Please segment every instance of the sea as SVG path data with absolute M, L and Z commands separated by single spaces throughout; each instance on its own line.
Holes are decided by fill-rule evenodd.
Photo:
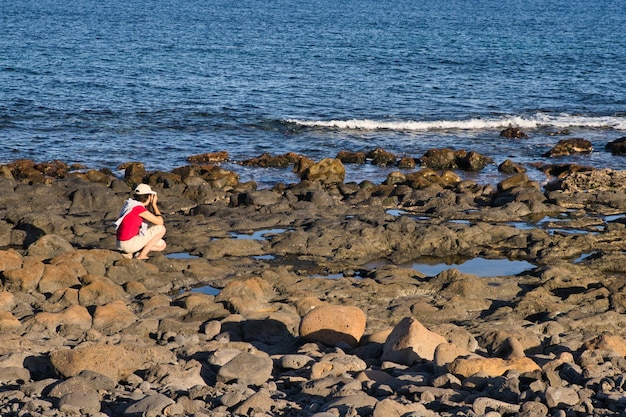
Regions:
M 238 162 L 267 153 L 274 155 L 295 152 L 317 160 L 335 156 L 340 150 L 365 151 L 382 148 L 401 156 L 418 158 L 431 148 L 465 149 L 491 157 L 495 162 L 478 173 L 459 173 L 463 177 L 485 182 L 500 181 L 497 165 L 507 159 L 527 165 L 530 177 L 542 182 L 549 180 L 532 163 L 575 163 L 601 168 L 626 169 L 626 156 L 613 156 L 604 145 L 626 135 L 626 1 L 603 0 L 308 0 L 144 0 L 0 0 L 0 164 L 25 157 L 40 162 L 59 160 L 93 169 L 108 168 L 121 175 L 120 163 L 142 161 L 148 170 L 168 170 L 185 165 L 188 156 L 225 150 L 231 158 L 221 166 L 238 172 L 242 181 L 256 180 L 260 186 L 298 181 L 291 169 L 247 168 Z M 566 137 L 591 140 L 594 148 L 591 154 L 554 158 L 541 156 Z M 393 169 L 368 164 L 347 166 L 346 181 L 382 181 Z M 528 133 L 528 138 L 506 139 L 499 132 L 512 125 Z

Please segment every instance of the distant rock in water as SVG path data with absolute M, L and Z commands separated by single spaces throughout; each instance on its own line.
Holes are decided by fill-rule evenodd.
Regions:
M 523 166 L 510 160 L 509 158 L 502 163 L 498 166 L 498 171 L 503 173 L 510 174 L 525 172 L 526 170 Z
M 590 141 L 582 138 L 573 138 L 571 139 L 567 139 L 559 140 L 557 144 L 549 151 L 542 155 L 545 157 L 553 157 L 566 156 L 574 154 L 587 153 L 592 153 L 593 147 Z
M 519 128 L 517 127 L 510 127 L 506 129 L 505 129 L 500 132 L 500 136 L 502 137 L 509 138 L 525 138 L 529 136 Z
M 187 157 L 187 161 L 191 163 L 215 163 L 227 161 L 229 160 L 229 155 L 227 151 L 220 151 L 218 152 L 210 152 L 202 154 Z
M 612 154 L 617 155 L 626 155 L 626 137 L 622 137 L 608 143 L 605 145 L 605 149 L 611 152 Z

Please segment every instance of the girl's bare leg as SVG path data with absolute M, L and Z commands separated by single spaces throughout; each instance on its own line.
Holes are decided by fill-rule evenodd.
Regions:
M 148 259 L 148 253 L 152 251 L 163 251 L 166 247 L 166 242 L 162 239 L 166 232 L 165 226 L 153 226 L 156 227 L 160 227 L 162 230 L 153 237 L 142 249 L 137 256 L 137 259 Z

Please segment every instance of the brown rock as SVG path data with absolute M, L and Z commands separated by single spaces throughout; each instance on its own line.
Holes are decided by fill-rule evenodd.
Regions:
M 79 291 L 79 303 L 84 306 L 103 305 L 117 300 L 126 298 L 128 296 L 123 287 L 117 284 L 105 277 L 90 275 L 82 277 L 83 286 Z
M 617 155 L 626 155 L 626 137 L 621 137 L 610 142 L 605 145 L 605 149 L 611 152 L 612 154 Z
M 477 355 L 463 348 L 450 343 L 440 343 L 436 348 L 434 352 L 434 363 L 435 367 L 439 368 L 443 368 L 448 364 L 454 362 L 457 358 L 462 357 L 477 357 Z
M 366 315 L 359 307 L 352 306 L 322 305 L 313 309 L 302 318 L 299 328 L 299 332 L 300 336 L 307 340 L 321 343 L 331 346 L 338 346 L 344 344 L 354 347 L 357 346 L 365 330 L 366 322 Z
M 210 152 L 202 154 L 197 155 L 189 156 L 186 160 L 191 163 L 217 163 L 226 161 L 229 159 L 229 155 L 227 151 L 221 151 L 217 152 Z
M 372 164 L 379 166 L 390 166 L 396 164 L 397 156 L 381 148 L 377 148 L 365 154 L 367 158 L 372 160 Z
M 119 332 L 137 321 L 137 318 L 134 313 L 130 311 L 124 301 L 120 300 L 116 300 L 108 304 L 96 307 L 93 318 L 93 328 L 107 335 L 111 335 Z
M 421 164 L 426 167 L 437 170 L 454 169 L 458 168 L 457 161 L 457 156 L 453 150 L 445 148 L 440 149 L 429 149 L 420 159 Z
M 65 253 L 75 251 L 75 249 L 67 240 L 60 236 L 53 234 L 46 234 L 40 238 L 28 247 L 28 255 L 40 257 L 44 259 L 51 259 Z
M 619 336 L 615 335 L 611 335 L 605 334 L 606 335 L 601 335 L 589 340 L 582 345 L 582 350 L 589 350 L 593 349 L 606 350 L 614 352 L 621 356 L 626 356 L 626 340 Z
M 489 377 L 493 377 L 500 376 L 510 370 L 515 370 L 521 373 L 537 371 L 541 368 L 531 359 L 527 357 L 506 360 L 499 358 L 459 358 L 447 365 L 449 372 L 465 378 L 480 372 Z
M 506 191 L 516 187 L 527 186 L 530 182 L 529 178 L 524 172 L 515 174 L 510 177 L 505 179 L 496 185 L 499 191 Z
M 59 312 L 42 312 L 37 314 L 27 321 L 28 327 L 32 330 L 40 329 L 55 330 L 61 326 L 71 326 L 86 330 L 90 329 L 92 324 L 92 317 L 84 306 L 73 305 Z
M 139 369 L 146 369 L 154 362 L 172 362 L 175 356 L 163 348 L 140 349 L 131 345 L 92 345 L 70 349 L 64 349 L 51 352 L 50 359 L 53 367 L 59 374 L 66 378 L 76 376 L 82 371 L 87 370 L 99 373 L 108 377 L 115 381 L 121 381 Z
M 342 183 L 345 178 L 345 168 L 339 159 L 326 158 L 315 164 L 307 168 L 301 175 L 301 180 L 315 181 L 319 181 L 325 184 Z
M 580 138 L 573 138 L 567 139 L 559 140 L 557 144 L 549 151 L 542 155 L 548 157 L 554 157 L 571 155 L 573 154 L 588 153 L 592 152 L 593 148 L 591 142 L 588 140 Z
M 298 300 L 296 306 L 299 315 L 302 317 L 315 308 L 319 307 L 319 306 L 327 304 L 326 302 L 322 301 L 317 298 L 313 297 L 305 297 Z
M 383 361 L 389 361 L 410 366 L 420 359 L 433 360 L 435 349 L 442 343 L 448 342 L 444 337 L 436 333 L 430 331 L 418 321 L 410 317 L 405 317 L 396 325 L 386 341 L 384 346 L 382 358 Z
M 0 311 L 0 332 L 10 332 L 17 329 L 21 329 L 21 324 L 19 320 L 10 312 L 6 311 Z
M 56 265 L 46 265 L 42 276 L 38 284 L 38 288 L 41 293 L 53 293 L 59 290 L 67 288 L 81 285 L 79 278 L 79 276 L 85 275 L 87 272 L 81 264 L 77 262 L 66 262 Z
M 343 151 L 338 152 L 336 158 L 340 160 L 343 164 L 364 164 L 366 161 L 366 154 L 363 152 L 355 152 L 343 150 Z
M 0 272 L 9 270 L 18 269 L 22 267 L 22 262 L 23 260 L 21 255 L 13 249 L 6 250 L 0 251 Z
M 28 292 L 35 291 L 44 272 L 44 263 L 36 261 L 32 261 L 18 269 L 12 269 L 4 271 L 4 283 L 6 288 L 12 291 L 21 291 Z
M 0 311 L 10 311 L 16 306 L 16 302 L 15 297 L 12 292 L 4 291 L 0 291 Z
M 528 135 L 519 128 L 517 127 L 510 127 L 505 129 L 500 132 L 500 136 L 508 138 L 524 138 L 528 136 Z
M 526 170 L 523 166 L 510 160 L 509 158 L 502 163 L 498 166 L 498 171 L 507 174 L 512 174 L 525 172 Z
M 267 303 L 274 295 L 274 291 L 270 283 L 260 278 L 256 277 L 247 280 L 229 281 L 226 285 L 215 298 L 215 302 L 225 302 L 234 310 L 239 313 L 244 313 L 258 310 L 263 305 Z

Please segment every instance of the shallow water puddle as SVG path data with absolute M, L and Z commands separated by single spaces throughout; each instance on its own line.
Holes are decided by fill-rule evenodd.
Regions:
M 208 286 L 204 286 L 190 289 L 190 292 L 195 293 L 200 293 L 208 295 L 212 295 L 214 296 L 219 294 L 220 290 L 211 286 L 206 285 Z
M 265 240 L 273 236 L 283 233 L 287 231 L 287 229 L 282 229 L 279 228 L 275 229 L 268 229 L 260 230 L 256 231 L 251 234 L 247 234 L 231 232 L 230 235 L 236 239 L 262 240 Z
M 310 278 L 320 278 L 333 279 L 337 279 L 344 278 L 344 274 L 340 273 L 338 273 L 336 274 L 323 275 L 319 274 L 311 275 Z
M 390 209 L 385 211 L 385 213 L 395 217 L 398 217 L 404 214 L 408 214 L 407 212 L 399 209 Z
M 253 259 L 260 260 L 274 260 L 276 257 L 273 255 L 258 255 L 256 256 L 252 256 Z
M 496 259 L 474 258 L 458 264 L 449 264 L 443 263 L 435 264 L 413 263 L 410 267 L 428 276 L 434 276 L 448 269 L 454 268 L 463 273 L 476 275 L 482 277 L 502 276 L 515 275 L 534 268 L 534 265 L 526 261 L 519 261 L 504 259 Z
M 171 253 L 166 255 L 166 258 L 171 259 L 192 259 L 199 258 L 199 256 L 193 255 L 187 252 L 181 252 L 177 253 Z

